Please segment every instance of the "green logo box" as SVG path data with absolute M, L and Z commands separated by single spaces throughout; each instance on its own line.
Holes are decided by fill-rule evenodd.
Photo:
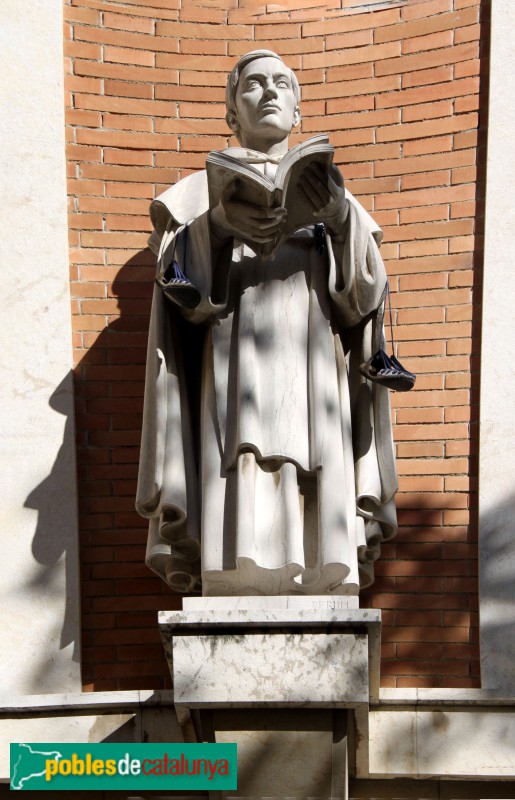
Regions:
M 106 743 L 90 744 L 76 743 L 10 743 L 10 790 L 17 790 L 150 790 L 237 790 L 237 747 L 235 743 L 214 744 L 210 743 L 188 744 L 166 743 L 158 744 Z

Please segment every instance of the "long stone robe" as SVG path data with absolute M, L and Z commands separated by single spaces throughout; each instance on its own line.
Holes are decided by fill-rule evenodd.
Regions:
M 206 595 L 285 594 L 353 594 L 373 581 L 373 562 L 379 556 L 380 542 L 396 534 L 394 496 L 396 485 L 388 391 L 360 376 L 358 368 L 382 342 L 382 330 L 377 318 L 387 280 L 378 248 L 382 232 L 349 192 L 350 209 L 345 231 L 333 241 L 326 235 L 324 251 L 316 248 L 312 228 L 299 230 L 280 247 L 273 261 L 263 261 L 247 246 L 236 242 L 215 254 L 208 226 L 206 173 L 197 173 L 178 183 L 159 198 L 153 209 L 154 223 L 161 240 L 157 267 L 162 270 L 174 257 L 202 294 L 201 304 L 193 311 L 183 311 L 187 324 L 157 286 L 155 290 L 150 328 L 137 508 L 149 521 L 147 563 L 177 591 L 202 591 Z M 195 376 L 195 358 L 185 361 L 189 340 L 196 337 L 195 325 L 205 328 L 202 364 Z M 264 161 L 264 156 L 237 148 L 236 155 L 253 163 Z M 193 400 L 199 379 L 201 384 L 200 405 Z

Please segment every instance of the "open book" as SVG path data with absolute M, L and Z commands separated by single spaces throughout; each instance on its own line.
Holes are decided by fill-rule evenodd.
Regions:
M 260 206 L 273 207 L 285 206 L 288 213 L 283 226 L 275 241 L 265 245 L 256 243 L 242 237 L 242 241 L 248 244 L 261 258 L 270 258 L 291 233 L 298 229 L 320 221 L 302 200 L 297 189 L 298 179 L 304 169 L 313 162 L 322 163 L 328 170 L 333 160 L 334 148 L 328 141 L 328 136 L 324 134 L 313 137 L 308 140 L 293 147 L 280 161 L 274 182 L 268 178 L 254 166 L 223 152 L 214 151 L 209 154 L 206 161 L 210 208 L 214 208 L 219 202 L 221 193 L 230 182 L 238 179 L 237 199 Z

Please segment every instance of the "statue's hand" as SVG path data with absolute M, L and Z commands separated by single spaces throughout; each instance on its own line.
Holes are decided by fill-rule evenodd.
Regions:
M 220 239 L 236 238 L 243 239 L 249 239 L 258 244 L 266 244 L 274 241 L 281 229 L 286 217 L 286 209 L 281 207 L 273 208 L 258 206 L 237 199 L 238 181 L 236 178 L 226 186 L 216 207 L 210 211 L 210 222 L 215 235 Z
M 298 190 L 304 203 L 310 207 L 316 217 L 327 226 L 330 232 L 335 235 L 339 233 L 347 218 L 349 206 L 348 200 L 346 199 L 343 178 L 339 170 L 335 165 L 331 165 L 328 171 L 322 164 L 313 161 L 301 174 L 298 184 Z

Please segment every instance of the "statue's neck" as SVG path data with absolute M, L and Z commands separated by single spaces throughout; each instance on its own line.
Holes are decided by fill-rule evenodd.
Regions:
M 288 136 L 278 142 L 265 142 L 261 136 L 257 139 L 251 136 L 242 137 L 241 145 L 242 147 L 262 153 L 266 155 L 275 157 L 285 155 L 288 151 Z

